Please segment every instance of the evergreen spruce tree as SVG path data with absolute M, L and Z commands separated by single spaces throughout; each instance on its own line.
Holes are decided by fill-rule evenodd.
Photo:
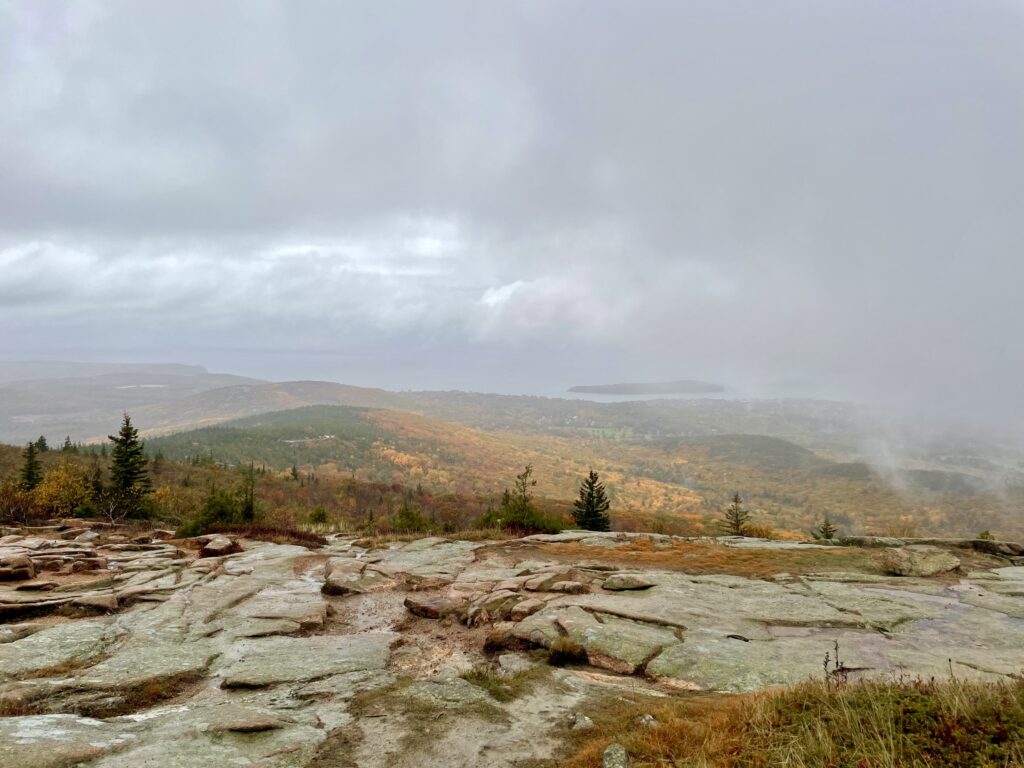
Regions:
M 35 448 L 38 453 L 44 453 L 48 451 L 49 447 L 47 442 L 46 437 L 41 435 L 35 442 Z
M 114 490 L 124 493 L 147 493 L 151 487 L 147 471 L 147 462 L 143 444 L 139 441 L 137 429 L 132 425 L 129 415 L 125 413 L 118 435 L 108 436 L 112 443 L 111 485 Z
M 533 467 L 529 464 L 524 467 L 524 471 L 516 476 L 513 490 L 506 488 L 503 493 L 500 506 L 497 510 L 489 509 L 480 521 L 483 526 L 496 526 L 519 532 L 535 532 L 539 531 L 556 532 L 560 529 L 552 520 L 541 513 L 534 504 L 532 491 L 537 482 L 533 477 Z
M 733 498 L 724 515 L 724 526 L 729 535 L 740 536 L 744 536 L 750 515 L 749 510 L 744 509 L 742 505 L 742 500 L 739 493 L 735 493 Z
M 830 540 L 834 539 L 839 529 L 834 525 L 828 516 L 826 515 L 817 529 L 811 532 L 814 538 L 820 540 Z
M 34 490 L 42 481 L 43 475 L 40 463 L 38 457 L 37 447 L 35 443 L 29 442 L 23 452 L 23 457 L 24 461 L 20 473 L 20 486 L 22 490 L 27 491 Z
M 93 496 L 98 499 L 104 494 L 105 489 L 102 470 L 98 462 L 95 462 L 90 476 L 90 483 Z
M 61 451 L 67 453 L 76 453 L 78 452 L 77 448 L 70 439 L 70 436 L 66 436 L 65 440 L 62 446 Z
M 582 529 L 600 531 L 610 531 L 610 520 L 608 512 L 610 504 L 606 496 L 604 484 L 600 482 L 598 473 L 592 470 L 580 486 L 579 497 L 574 503 L 574 518 L 577 526 Z
M 255 469 L 253 463 L 251 462 L 243 472 L 243 484 L 241 506 L 241 514 L 242 522 L 249 523 L 255 521 L 255 500 L 254 496 L 255 482 Z

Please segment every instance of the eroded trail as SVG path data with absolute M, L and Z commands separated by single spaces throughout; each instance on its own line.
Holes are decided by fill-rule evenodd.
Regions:
M 35 616 L 0 623 L 0 760 L 3 766 L 421 766 L 425 765 L 512 766 L 553 758 L 588 706 L 611 699 L 666 695 L 682 689 L 744 691 L 795 682 L 821 673 L 822 656 L 838 642 L 850 674 L 904 674 L 1002 677 L 1024 669 L 1024 569 L 987 562 L 988 569 L 939 579 L 897 578 L 856 571 L 781 573 L 762 579 L 659 568 L 637 546 L 671 559 L 680 542 L 663 537 L 567 534 L 513 542 L 481 543 L 428 538 L 371 550 L 339 538 L 317 553 L 297 546 L 242 541 L 245 551 L 199 559 L 169 543 L 141 544 L 114 569 L 91 579 L 70 579 L 36 596 Z M 543 648 L 566 649 L 580 661 L 569 669 L 549 666 Z M 24 613 L 31 590 L 0 589 L 0 602 Z M 765 541 L 761 553 L 768 559 L 779 545 Z M 29 542 L 47 552 L 61 545 Z M 9 536 L 0 546 L 18 547 Z

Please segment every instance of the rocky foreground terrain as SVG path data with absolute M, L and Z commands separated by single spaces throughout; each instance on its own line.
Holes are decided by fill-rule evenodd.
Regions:
M 1024 548 L 1008 543 L 859 540 L 842 547 L 748 539 L 686 540 L 657 535 L 570 533 L 505 541 L 475 542 L 434 538 L 388 543 L 337 537 L 321 548 L 213 537 L 179 541 L 166 531 L 116 532 L 70 520 L 64 526 L 5 532 L 0 545 L 0 766 L 125 766 L 521 766 L 554 763 L 572 732 L 592 727 L 587 712 L 598 707 L 703 691 L 743 692 L 821 676 L 829 652 L 831 674 L 848 678 L 869 675 L 949 676 L 1000 679 L 1024 671 Z

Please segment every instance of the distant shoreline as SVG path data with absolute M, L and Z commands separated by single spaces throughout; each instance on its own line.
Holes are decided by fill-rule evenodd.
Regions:
M 625 383 L 598 385 L 579 385 L 571 387 L 566 391 L 574 393 L 624 395 L 690 394 L 702 394 L 721 393 L 725 391 L 724 387 L 718 384 L 694 380 L 679 380 L 679 381 L 644 383 Z

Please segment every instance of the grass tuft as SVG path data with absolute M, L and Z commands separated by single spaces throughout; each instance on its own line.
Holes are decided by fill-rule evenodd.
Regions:
M 487 663 L 478 663 L 471 670 L 464 672 L 460 675 L 463 679 L 481 688 L 497 701 L 502 702 L 510 702 L 525 692 L 530 686 L 532 682 L 532 676 L 527 672 L 512 674 L 504 674 L 496 667 Z
M 585 649 L 580 645 L 567 637 L 561 637 L 552 642 L 548 649 L 548 665 L 560 667 L 572 664 L 584 664 L 588 662 L 588 658 Z
M 575 753 L 562 764 L 568 768 L 597 768 L 603 748 L 613 741 L 621 741 L 639 765 L 698 766 L 709 768 L 765 768 L 782 765 L 792 768 L 916 768 L 920 766 L 942 766 L 950 768 L 989 768 L 1024 764 L 1024 681 L 986 682 L 919 680 L 878 680 L 846 684 L 812 681 L 779 691 L 737 696 L 699 694 L 613 707 L 594 715 L 597 735 L 580 737 Z M 650 729 L 636 729 L 635 717 L 652 713 L 659 725 Z

